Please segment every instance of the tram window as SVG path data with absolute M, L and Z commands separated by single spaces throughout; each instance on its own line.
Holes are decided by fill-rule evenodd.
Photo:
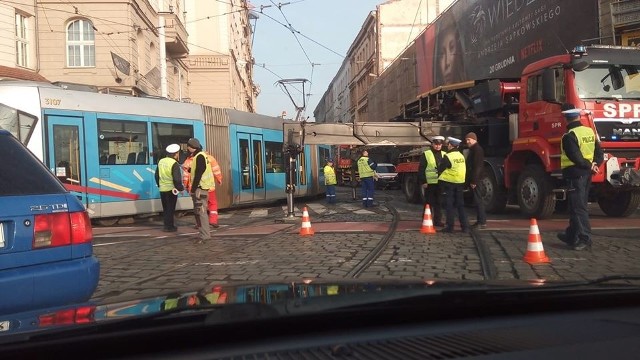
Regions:
M 80 170 L 81 167 L 80 158 L 79 130 L 77 126 L 67 125 L 53 125 L 54 162 L 56 165 L 55 174 L 63 183 L 77 185 L 81 183 Z
M 154 144 L 153 161 L 156 165 L 160 159 L 166 155 L 164 150 L 169 145 L 174 143 L 180 145 L 181 150 L 179 162 L 183 163 L 187 156 L 187 141 L 194 136 L 193 125 L 188 125 L 152 122 L 151 127 L 152 143 Z
M 263 176 L 264 172 L 264 159 L 262 155 L 263 153 L 262 145 L 262 141 L 258 140 L 253 140 L 253 150 L 254 170 L 254 174 L 255 188 L 264 188 L 264 180 Z
M 299 176 L 300 184 L 302 185 L 306 185 L 307 183 L 306 168 L 307 170 L 306 162 L 306 158 L 304 152 L 303 152 L 298 155 L 299 172 Z
M 283 142 L 275 142 L 265 141 L 266 168 L 266 173 L 280 173 L 284 172 L 284 161 Z
M 325 148 L 319 148 L 318 157 L 318 164 L 321 174 L 323 171 L 324 167 L 327 163 L 327 162 L 331 157 L 330 150 Z
M 34 128 L 34 126 L 37 120 L 37 117 L 20 111 L 0 103 L 0 129 L 4 129 L 10 132 L 24 144 L 27 144 Z
M 250 169 L 249 168 L 250 161 L 249 157 L 250 155 L 249 148 L 249 144 L 248 140 L 244 139 L 240 139 L 239 142 L 240 166 L 242 172 L 241 183 L 242 189 L 251 189 Z
M 107 160 L 107 164 L 124 165 L 136 164 L 139 154 L 148 152 L 148 146 L 147 123 L 143 122 L 112 120 L 98 119 L 99 147 L 99 157 L 107 156 L 107 159 L 114 159 L 111 161 Z M 141 160 L 146 157 L 140 156 Z

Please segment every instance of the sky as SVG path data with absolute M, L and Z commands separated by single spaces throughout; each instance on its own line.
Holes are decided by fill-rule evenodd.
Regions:
M 369 12 L 375 10 L 385 0 L 291 0 L 287 1 L 254 0 L 250 1 L 259 17 L 256 22 L 253 43 L 253 54 L 256 64 L 254 68 L 254 82 L 260 86 L 260 93 L 257 99 L 257 113 L 272 116 L 280 116 L 284 110 L 287 114 L 284 118 L 295 118 L 296 106 L 302 106 L 303 100 L 300 83 L 296 85 L 297 90 L 288 86 L 295 105 L 289 97 L 275 82 L 282 79 L 306 79 L 310 81 L 305 84 L 305 92 L 312 94 L 307 98 L 305 116 L 313 121 L 313 111 L 339 69 L 351 44 L 360 30 Z M 291 25 L 297 35 L 297 39 L 286 26 Z

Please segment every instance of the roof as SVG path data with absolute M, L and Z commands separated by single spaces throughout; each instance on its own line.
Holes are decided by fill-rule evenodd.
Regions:
M 0 66 L 0 78 L 7 78 L 25 80 L 44 82 L 50 83 L 46 78 L 39 74 L 34 71 L 26 69 L 9 67 L 5 66 Z

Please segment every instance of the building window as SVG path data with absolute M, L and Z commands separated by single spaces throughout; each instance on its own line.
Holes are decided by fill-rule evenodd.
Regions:
M 69 23 L 67 27 L 67 67 L 95 67 L 95 37 L 93 25 L 89 20 L 81 19 Z
M 16 14 L 15 17 L 16 52 L 16 65 L 23 67 L 28 67 L 28 48 L 29 46 L 27 30 L 27 17 L 20 14 Z

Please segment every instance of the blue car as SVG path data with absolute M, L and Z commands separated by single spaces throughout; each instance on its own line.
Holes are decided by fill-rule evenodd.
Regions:
M 59 306 L 88 300 L 96 289 L 99 277 L 99 263 L 92 251 L 92 229 L 88 214 L 82 203 L 72 194 L 67 191 L 59 180 L 23 144 L 7 131 L 0 129 L 0 151 L 2 155 L 0 177 L 0 315 L 15 312 L 53 306 Z

